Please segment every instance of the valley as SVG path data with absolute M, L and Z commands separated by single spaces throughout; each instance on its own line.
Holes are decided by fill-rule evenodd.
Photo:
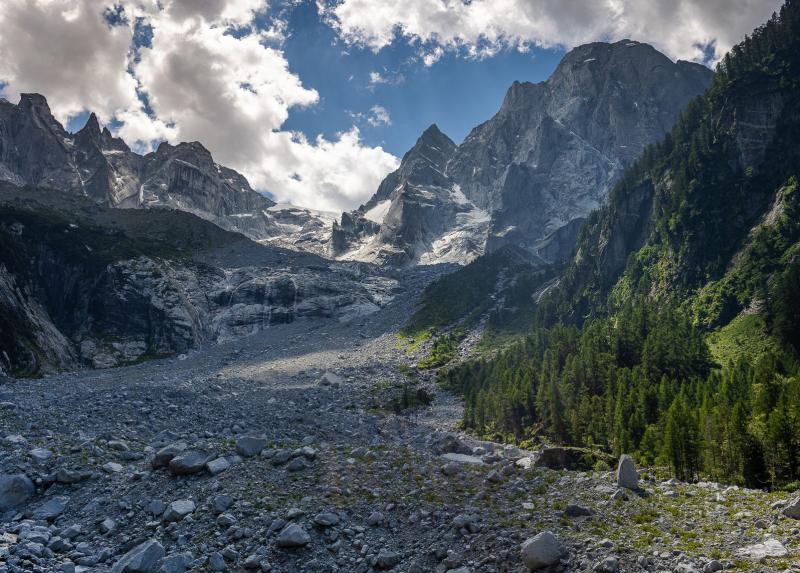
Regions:
M 174 358 L 100 371 L 84 371 L 0 384 L 2 474 L 32 476 L 38 489 L 12 520 L 0 525 L 0 557 L 9 571 L 154 571 L 163 558 L 163 570 L 357 572 L 380 570 L 463 572 L 520 571 L 549 553 L 521 555 L 518 547 L 535 531 L 552 531 L 558 538 L 560 569 L 604 571 L 714 571 L 731 568 L 755 571 L 791 569 L 790 553 L 797 550 L 797 522 L 781 513 L 789 499 L 783 492 L 767 493 L 710 483 L 688 484 L 646 472 L 633 490 L 620 488 L 610 465 L 575 472 L 536 466 L 529 451 L 473 439 L 457 430 L 463 407 L 414 366 L 424 349 L 413 355 L 398 346 L 395 335 L 429 276 L 404 282 L 405 292 L 379 311 L 354 324 L 329 320 L 301 320 Z M 434 396 L 432 406 L 395 412 L 390 405 L 400 387 L 410 385 Z M 0 481 L 2 503 L 26 493 L 9 492 Z M 184 451 L 182 465 L 166 461 Z
M 236 17 L 217 5 L 166 1 L 151 8 L 163 18 L 183 18 L 233 47 L 250 37 L 250 53 L 269 57 L 293 81 L 291 89 L 254 76 L 230 90 L 255 106 L 259 89 L 275 90 L 273 117 L 251 132 L 252 119 L 226 126 L 202 118 L 233 147 L 244 141 L 253 180 L 217 162 L 202 142 L 175 140 L 181 124 L 157 118 L 158 102 L 137 91 L 138 119 L 150 125 L 153 139 L 124 142 L 130 127 L 112 113 L 106 126 L 84 106 L 81 121 L 38 92 L 19 91 L 17 104 L 0 97 L 0 573 L 179 573 L 258 571 L 266 573 L 687 573 L 800 572 L 800 0 L 791 0 L 715 62 L 715 40 L 695 47 L 703 64 L 675 58 L 624 36 L 565 49 L 545 80 L 511 82 L 488 118 L 453 140 L 429 119 L 402 159 L 361 143 L 359 131 L 392 126 L 389 111 L 374 103 L 368 113 L 342 110 L 354 127 L 334 140 L 281 129 L 290 109 L 323 101 L 287 70 L 279 41 L 287 22 L 253 32 L 273 16 L 248 8 Z M 103 11 L 101 26 L 134 36 L 126 59 L 130 81 L 163 28 L 147 28 L 145 11 L 132 22 L 122 6 Z M 321 185 L 304 204 L 341 207 L 335 213 L 276 201 L 308 190 L 304 174 Z M 363 96 L 413 80 L 370 72 Z M 330 158 L 339 154 L 346 166 L 370 156 L 370 187 Z M 404 64 L 431 67 L 445 52 L 410 57 Z M 210 74 L 238 73 L 217 62 Z

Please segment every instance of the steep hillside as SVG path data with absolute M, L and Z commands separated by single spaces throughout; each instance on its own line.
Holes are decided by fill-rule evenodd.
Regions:
M 663 142 L 647 149 L 613 190 L 607 206 L 590 217 L 581 232 L 576 254 L 559 283 L 538 305 L 533 334 L 524 343 L 492 361 L 465 364 L 443 375 L 443 382 L 467 396 L 466 426 L 480 433 L 518 440 L 532 439 L 608 448 L 615 452 L 635 452 L 642 461 L 669 464 L 681 479 L 703 476 L 760 486 L 782 484 L 800 477 L 797 437 L 800 433 L 800 383 L 797 362 L 799 324 L 796 301 L 800 293 L 797 169 L 800 160 L 800 3 L 792 1 L 774 18 L 726 55 L 707 95 L 692 103 Z

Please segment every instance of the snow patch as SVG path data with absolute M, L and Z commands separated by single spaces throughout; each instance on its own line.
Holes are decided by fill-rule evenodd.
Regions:
M 450 196 L 452 201 L 459 205 L 471 204 L 470 202 L 463 193 L 459 184 L 454 184 L 450 192 Z
M 391 206 L 391 200 L 388 199 L 383 201 L 378 202 L 375 206 L 363 214 L 366 219 L 379 224 L 382 224 Z

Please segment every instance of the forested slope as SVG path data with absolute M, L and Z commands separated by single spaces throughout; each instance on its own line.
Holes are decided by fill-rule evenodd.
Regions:
M 533 331 L 524 342 L 489 361 L 472 361 L 441 374 L 443 382 L 466 397 L 465 427 L 480 434 L 518 441 L 532 440 L 601 447 L 617 453 L 634 452 L 642 462 L 669 464 L 681 479 L 703 476 L 755 486 L 782 484 L 800 478 L 800 379 L 796 356 L 800 345 L 800 259 L 800 199 L 797 180 L 800 154 L 800 2 L 789 0 L 778 14 L 733 49 L 720 64 L 712 88 L 689 106 L 665 141 L 647 149 L 612 192 L 607 206 L 590 217 L 581 233 L 576 254 L 558 285 L 538 304 Z

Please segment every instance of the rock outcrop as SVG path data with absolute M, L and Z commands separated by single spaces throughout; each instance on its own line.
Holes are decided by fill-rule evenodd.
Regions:
M 508 244 L 520 245 L 549 261 L 560 260 L 572 253 L 581 220 L 602 204 L 614 183 L 646 146 L 659 140 L 670 129 L 688 101 L 705 91 L 713 75 L 709 68 L 682 61 L 674 62 L 648 45 L 626 40 L 612 44 L 594 43 L 575 48 L 564 58 L 548 81 L 537 84 L 515 82 L 509 89 L 497 115 L 475 128 L 458 147 L 432 125 L 403 159 L 399 169 L 385 178 L 374 197 L 357 211 L 345 215 L 334 229 L 332 252 L 340 257 L 394 263 L 467 262 L 476 256 Z
M 315 256 L 257 244 L 186 213 L 164 209 L 153 211 L 103 209 L 82 198 L 54 195 L 46 190 L 16 189 L 7 185 L 0 192 L 0 343 L 0 369 L 19 377 L 78 366 L 109 367 L 157 356 L 184 353 L 203 344 L 237 338 L 302 318 L 333 318 L 347 321 L 375 311 L 389 298 L 396 282 L 358 263 L 332 263 Z
M 276 205 L 272 200 L 252 189 L 244 176 L 215 162 L 210 153 L 200 142 L 172 144 L 163 143 L 153 152 L 143 155 L 133 152 L 122 139 L 115 138 L 107 128 L 101 128 L 96 116 L 92 113 L 84 127 L 75 134 L 69 134 L 53 116 L 45 98 L 38 94 L 23 94 L 17 106 L 0 99 L 0 179 L 19 186 L 30 185 L 88 197 L 103 206 L 121 208 L 149 208 L 166 207 L 190 212 L 225 229 L 242 233 L 255 240 L 280 241 L 283 246 L 293 246 L 296 240 L 304 249 L 322 254 L 329 236 L 332 218 L 309 210 Z

